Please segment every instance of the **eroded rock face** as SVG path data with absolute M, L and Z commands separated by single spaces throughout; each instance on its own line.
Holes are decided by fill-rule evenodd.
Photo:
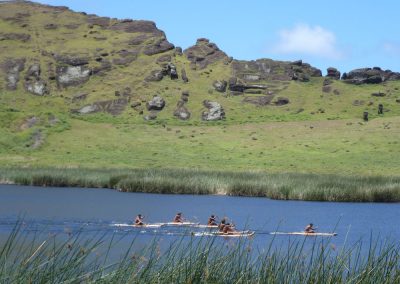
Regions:
M 389 80 L 400 80 L 400 73 L 394 72 L 390 70 L 383 70 L 377 66 L 373 68 L 362 68 L 353 70 L 348 73 L 343 73 L 342 80 L 347 83 L 354 84 L 377 84 Z
M 274 96 L 272 95 L 267 95 L 265 96 L 246 96 L 243 100 L 244 103 L 248 103 L 253 104 L 259 106 L 265 106 L 270 104 Z
M 309 64 L 305 63 L 300 60 L 292 62 L 277 61 L 269 59 L 260 59 L 253 61 L 244 61 L 234 60 L 232 63 L 233 72 L 236 77 L 247 83 L 253 84 L 258 81 L 268 80 L 269 81 L 289 81 L 291 80 L 306 81 L 310 80 L 310 77 L 322 77 L 322 71 L 314 67 Z
M 158 110 L 158 111 L 162 110 L 165 106 L 165 100 L 161 97 L 157 95 L 155 95 L 152 100 L 146 103 L 147 110 Z
M 218 61 L 229 61 L 229 57 L 222 51 L 218 47 L 215 43 L 211 43 L 208 39 L 201 38 L 197 40 L 195 45 L 185 50 L 184 53 L 188 59 L 191 63 L 191 69 L 205 69 L 208 65 Z
M 110 29 L 113 30 L 117 30 L 126 32 L 131 33 L 149 33 L 158 36 L 165 36 L 163 32 L 157 28 L 155 23 L 151 21 L 137 20 L 126 19 L 124 20 L 120 20 L 116 23 L 111 26 Z
M 84 83 L 89 80 L 91 74 L 91 70 L 88 67 L 84 66 L 58 66 L 56 69 L 56 78 L 58 86 L 62 87 L 75 86 Z
M 64 54 L 54 54 L 54 58 L 58 63 L 63 64 L 74 66 L 76 66 L 87 65 L 89 62 L 89 57 L 86 55 L 65 54 Z
M 7 59 L 3 62 L 2 67 L 2 68 L 5 73 L 6 84 L 6 88 L 9 90 L 16 90 L 19 79 L 20 75 L 19 77 L 20 72 L 24 69 L 25 64 L 25 60 L 26 59 L 23 58 L 19 59 Z
M 149 56 L 161 53 L 174 49 L 174 45 L 170 43 L 164 38 L 158 40 L 154 43 L 149 45 L 146 45 L 143 50 L 143 52 L 144 54 Z
M 202 112 L 202 120 L 207 121 L 212 121 L 221 120 L 225 118 L 225 113 L 223 108 L 218 102 L 208 101 L 210 100 L 205 100 L 204 102 L 203 100 L 203 105 L 209 110 Z
M 42 96 L 48 93 L 47 83 L 45 81 L 38 79 L 40 80 L 33 79 L 35 80 L 26 81 L 25 84 L 25 89 L 29 92 L 35 95 Z

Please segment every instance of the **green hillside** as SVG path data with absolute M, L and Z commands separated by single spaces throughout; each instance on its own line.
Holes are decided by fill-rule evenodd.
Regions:
M 343 80 L 321 76 L 321 71 L 303 62 L 282 62 L 266 59 L 245 62 L 232 59 L 207 39 L 200 39 L 184 52 L 171 44 L 153 22 L 112 19 L 74 12 L 64 7 L 53 7 L 27 2 L 6 2 L 0 4 L 0 62 L 1 66 L 0 95 L 0 167 L 160 168 L 189 168 L 241 171 L 252 170 L 274 172 L 288 172 L 398 176 L 400 172 L 400 81 L 397 73 L 377 69 L 363 70 L 362 75 L 349 72 Z M 217 102 L 223 109 L 214 109 L 214 116 L 206 119 L 204 101 Z M 148 103 L 157 95 L 163 99 L 166 105 L 151 107 Z M 369 112 L 369 121 L 362 120 L 364 111 Z M 383 104 L 383 114 L 378 114 L 378 105 Z

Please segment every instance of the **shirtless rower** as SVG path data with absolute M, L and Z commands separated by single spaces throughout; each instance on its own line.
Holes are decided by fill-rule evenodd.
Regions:
M 314 228 L 312 223 L 308 224 L 310 225 L 307 225 L 304 231 L 306 233 L 315 233 L 316 229 L 315 226 Z
M 210 226 L 216 226 L 217 224 L 215 215 L 211 215 L 208 219 L 207 225 Z
M 143 226 L 144 224 L 143 219 L 145 218 L 140 214 L 138 214 L 135 219 L 135 225 L 139 226 Z
M 182 223 L 184 222 L 184 218 L 182 217 L 182 213 L 180 212 L 178 212 L 175 216 L 173 220 L 174 223 Z

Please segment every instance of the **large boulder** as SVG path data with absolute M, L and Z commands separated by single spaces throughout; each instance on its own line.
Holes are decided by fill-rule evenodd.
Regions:
M 341 75 L 340 70 L 339 72 L 336 68 L 332 67 L 328 67 L 330 68 L 327 68 L 327 77 L 337 80 L 339 80 Z
M 89 80 L 91 74 L 91 70 L 88 67 L 84 66 L 58 66 L 56 69 L 56 77 L 57 83 L 59 87 L 63 87 L 74 86 L 82 84 Z
M 225 118 L 225 113 L 223 108 L 218 102 L 208 101 L 210 100 L 206 100 L 202 102 L 204 103 L 203 104 L 208 110 L 202 112 L 202 120 L 207 121 L 212 121 L 221 120 Z
M 205 69 L 208 65 L 218 61 L 228 61 L 229 57 L 222 51 L 218 47 L 215 43 L 211 43 L 208 39 L 201 38 L 197 40 L 195 45 L 185 50 L 184 53 L 188 59 L 191 63 L 191 67 L 194 69 Z
M 162 110 L 165 106 L 165 101 L 161 96 L 155 95 L 152 100 L 148 101 L 146 104 L 147 111 L 148 110 L 158 110 L 158 111 Z
M 35 95 L 42 96 L 48 93 L 49 92 L 48 89 L 46 81 L 34 79 L 33 80 L 25 81 L 25 89 L 29 92 Z
M 17 59 L 13 59 L 9 58 L 4 61 L 1 66 L 6 76 L 5 75 L 6 83 L 6 88 L 10 90 L 16 90 L 19 79 L 19 75 L 22 70 L 24 69 L 25 65 L 25 59 L 23 58 Z

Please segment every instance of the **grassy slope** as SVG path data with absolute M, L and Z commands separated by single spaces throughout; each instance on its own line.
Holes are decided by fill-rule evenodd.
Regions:
M 390 82 L 378 85 L 354 86 L 335 81 L 333 88 L 340 91 L 340 96 L 321 92 L 323 78 L 314 78 L 308 83 L 291 82 L 288 88 L 277 95 L 289 98 L 291 103 L 281 107 L 271 106 L 259 107 L 242 103 L 242 97 L 224 97 L 216 91 L 210 91 L 212 82 L 216 79 L 227 79 L 232 75 L 229 66 L 215 64 L 202 71 L 191 70 L 185 57 L 176 56 L 173 60 L 179 71 L 184 67 L 190 80 L 189 84 L 164 78 L 162 82 L 144 83 L 143 79 L 151 70 L 159 68 L 155 62 L 159 55 L 152 56 L 140 55 L 137 60 L 127 67 L 116 66 L 105 76 L 94 76 L 83 86 L 59 90 L 52 84 L 50 96 L 38 97 L 24 92 L 22 87 L 23 73 L 17 92 L 4 91 L 4 82 L 0 79 L 0 166 L 70 166 L 130 168 L 151 167 L 191 167 L 207 169 L 246 170 L 256 170 L 278 172 L 306 172 L 375 175 L 398 175 L 400 171 L 397 161 L 400 156 L 398 144 L 400 136 L 400 106 L 396 101 L 400 96 L 400 82 Z M 41 7 L 23 6 L 30 14 L 28 31 L 6 21 L 0 20 L 0 29 L 5 32 L 30 32 L 33 40 L 26 44 L 15 41 L 1 41 L 1 61 L 6 57 L 28 57 L 27 67 L 32 58 L 39 58 L 45 73 L 49 59 L 38 54 L 41 49 L 58 52 L 84 52 L 92 55 L 99 46 L 109 52 L 125 48 L 122 43 L 134 35 L 121 32 L 112 32 L 95 27 L 96 34 L 90 35 L 87 25 L 83 24 L 76 30 L 69 30 L 62 27 L 55 31 L 41 28 L 47 23 L 56 22 L 61 25 L 83 21 L 84 15 L 66 12 L 57 15 L 41 12 Z M 144 122 L 143 116 L 128 107 L 122 115 L 116 117 L 106 114 L 75 116 L 68 113 L 70 109 L 80 107 L 92 102 L 115 98 L 114 91 L 129 87 L 133 90 L 133 100 L 146 100 L 158 93 L 166 99 L 167 105 L 154 122 Z M 206 123 L 199 120 L 204 99 L 216 100 L 223 105 L 227 117 L 225 121 Z M 193 114 L 189 121 L 179 121 L 171 115 L 183 89 L 190 92 L 188 107 Z M 38 149 L 30 149 L 32 132 L 41 128 L 45 143 Z M 77 93 L 90 93 L 86 102 L 72 103 L 70 98 Z M 39 117 L 40 121 L 34 128 L 24 129 L 23 124 L 31 116 Z M 7 4 L 7 11 L 0 6 L 1 14 L 21 11 L 20 4 Z M 383 103 L 388 112 L 381 118 L 376 114 L 378 103 Z M 360 119 L 364 110 L 370 111 L 372 121 L 363 124 Z M 386 92 L 387 96 L 380 98 L 372 97 L 371 92 Z M 47 119 L 53 114 L 60 121 L 52 126 Z M 107 36 L 109 41 L 95 41 L 92 36 Z M 362 100 L 366 104 L 357 107 L 352 104 L 356 100 Z

